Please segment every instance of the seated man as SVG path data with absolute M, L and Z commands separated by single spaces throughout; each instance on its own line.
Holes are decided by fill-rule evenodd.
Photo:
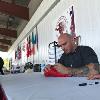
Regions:
M 63 74 L 71 74 L 73 76 L 87 76 L 89 80 L 90 79 L 94 76 L 92 75 L 95 75 L 99 73 L 99 64 L 97 56 L 93 49 L 87 46 L 78 46 L 75 40 L 70 34 L 64 33 L 65 34 L 61 34 L 58 38 L 58 43 L 60 47 L 61 47 L 64 52 L 59 60 L 57 64 L 54 65 L 54 68 L 59 72 Z M 45 72 L 48 72 L 50 69 L 51 65 L 47 65 L 44 69 Z

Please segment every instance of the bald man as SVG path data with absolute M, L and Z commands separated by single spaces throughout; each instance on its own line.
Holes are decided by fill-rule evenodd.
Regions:
M 58 43 L 61 48 L 64 52 L 59 60 L 57 64 L 54 65 L 54 66 L 58 72 L 62 73 L 63 74 L 71 74 L 73 76 L 86 76 L 89 78 L 87 79 L 92 79 L 93 76 L 99 73 L 99 64 L 97 56 L 93 49 L 87 46 L 78 46 L 77 44 L 77 40 L 70 35 L 71 34 L 63 33 L 65 34 L 61 34 L 58 38 Z M 51 65 L 47 65 L 44 70 L 46 71 L 50 70 Z

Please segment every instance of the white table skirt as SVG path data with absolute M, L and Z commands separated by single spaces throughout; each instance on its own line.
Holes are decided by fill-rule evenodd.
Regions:
M 6 94 L 8 98 L 8 100 L 100 100 L 100 80 L 87 80 L 86 77 L 62 77 L 58 78 L 52 77 L 44 77 L 44 75 L 40 73 L 36 72 L 34 73 L 25 73 L 9 75 L 0 76 L 0 83 L 1 83 Z M 87 84 L 87 86 L 79 86 L 80 83 L 84 83 L 85 81 Z M 95 82 L 99 82 L 99 84 L 95 84 Z M 93 85 L 88 85 L 91 84 Z

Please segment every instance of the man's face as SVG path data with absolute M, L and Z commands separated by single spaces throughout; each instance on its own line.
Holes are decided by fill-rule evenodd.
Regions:
M 58 43 L 60 47 L 61 47 L 64 52 L 68 54 L 68 53 L 72 52 L 73 48 L 73 46 L 71 38 L 67 37 L 62 37 L 58 39 Z

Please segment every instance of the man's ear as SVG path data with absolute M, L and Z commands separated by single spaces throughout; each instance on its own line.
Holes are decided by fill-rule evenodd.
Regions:
M 78 43 L 77 38 L 72 38 L 72 42 L 74 45 L 78 45 Z
M 76 39 L 72 37 L 72 42 L 75 44 Z

